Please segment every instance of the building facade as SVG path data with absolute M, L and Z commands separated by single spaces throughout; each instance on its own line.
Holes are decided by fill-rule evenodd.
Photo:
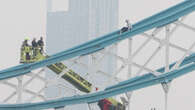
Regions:
M 54 1 L 56 0 L 48 0 L 47 5 L 48 9 L 47 10 L 47 29 L 46 48 L 46 52 L 50 55 L 67 49 L 83 43 L 92 39 L 96 38 L 113 31 L 118 29 L 118 0 L 69 0 L 68 3 L 68 10 L 64 11 L 55 11 L 52 6 Z M 116 60 L 113 59 L 115 58 L 108 57 L 110 58 L 105 58 L 102 69 L 104 71 L 108 73 L 113 73 L 116 67 Z M 46 93 L 48 97 L 57 95 L 58 93 L 59 87 L 50 87 L 46 90 L 45 94 Z M 78 67 L 73 67 L 72 69 L 79 72 L 82 77 L 82 73 L 87 73 L 88 71 L 89 70 L 84 70 Z M 55 76 L 55 74 L 48 70 L 46 76 L 47 78 L 51 78 Z M 90 62 L 89 58 L 85 58 L 83 62 Z M 75 106 L 74 110 L 82 110 L 80 106 L 79 108 Z M 101 85 L 101 79 L 98 79 L 99 82 L 95 82 L 100 85 Z M 86 105 L 79 105 L 83 106 L 83 110 L 86 110 Z M 65 81 L 62 82 L 67 83 L 67 85 L 71 87 L 72 86 Z M 116 48 L 115 48 L 111 51 L 116 52 Z M 69 65 L 69 63 L 65 61 L 64 63 L 68 65 Z M 64 92 L 64 89 L 60 90 Z

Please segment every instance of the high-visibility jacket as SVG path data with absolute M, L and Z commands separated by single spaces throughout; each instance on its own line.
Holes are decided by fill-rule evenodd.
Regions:
M 24 52 L 29 53 L 31 52 L 31 47 L 29 46 L 24 46 Z

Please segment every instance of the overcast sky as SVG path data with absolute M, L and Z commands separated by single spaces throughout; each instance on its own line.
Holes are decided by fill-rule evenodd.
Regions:
M 17 65 L 19 60 L 19 52 L 21 43 L 26 36 L 31 38 L 35 37 L 38 38 L 42 35 L 45 36 L 46 26 L 46 0 L 1 0 L 0 3 L 0 48 L 1 52 L 0 63 L 0 70 L 12 66 Z M 133 23 L 134 23 L 142 19 L 169 7 L 173 5 L 182 1 L 183 0 L 124 0 L 120 0 L 119 7 L 119 29 L 124 25 L 124 21 L 127 17 Z M 169 110 L 176 110 L 181 109 L 194 110 L 195 108 L 194 101 L 195 103 L 195 87 L 193 87 L 195 75 L 191 74 L 182 77 L 174 81 L 170 92 L 169 103 Z M 133 96 L 132 105 L 132 110 L 147 110 L 151 107 L 156 107 L 160 110 L 163 110 L 164 102 L 164 94 L 161 86 L 159 85 L 136 91 Z M 124 53 L 125 55 L 125 50 Z

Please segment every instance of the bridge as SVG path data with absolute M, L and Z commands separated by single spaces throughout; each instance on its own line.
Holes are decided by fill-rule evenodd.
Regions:
M 131 97 L 136 90 L 159 84 L 161 84 L 165 93 L 165 108 L 167 108 L 167 95 L 173 80 L 174 80 L 195 70 L 195 54 L 193 50 L 195 42 L 191 41 L 187 48 L 185 48 L 179 44 L 178 39 L 180 37 L 186 37 L 187 40 L 189 36 L 174 36 L 174 33 L 177 32 L 179 27 L 182 27 L 195 33 L 195 28 L 186 23 L 184 23 L 185 19 L 191 16 L 195 9 L 195 0 L 185 0 L 185 1 L 140 21 L 132 25 L 132 29 L 122 33 L 118 30 L 74 47 L 52 55 L 46 59 L 36 62 L 25 64 L 23 64 L 5 69 L 0 71 L 0 77 L 1 83 L 14 89 L 14 92 L 0 103 L 0 110 L 34 110 L 63 108 L 70 105 L 83 104 L 88 104 L 89 109 L 92 110 L 99 100 L 115 96 L 123 95 L 127 100 L 129 106 Z M 65 60 L 69 61 L 73 64 L 85 68 L 91 69 L 91 73 L 87 73 L 93 78 L 93 74 L 102 74 L 109 77 L 108 81 L 114 80 L 116 83 L 98 91 L 94 90 L 89 93 L 76 92 L 80 90 L 74 88 L 70 88 L 71 90 L 76 91 L 74 96 L 57 96 L 49 100 L 43 93 L 46 88 L 49 81 L 47 79 L 40 75 L 43 70 L 49 65 L 52 65 Z M 121 64 L 119 68 L 112 74 L 101 71 L 101 62 L 107 56 L 116 58 Z M 109 51 L 113 48 L 117 47 L 118 44 L 126 40 L 129 42 L 129 54 L 127 58 L 118 55 Z M 38 79 L 44 82 L 45 86 L 39 91 L 35 92 L 29 88 L 25 88 L 33 79 Z M 55 85 L 63 85 L 58 83 L 58 82 L 66 72 L 62 72 L 50 81 Z M 122 79 L 118 77 L 126 67 L 128 67 L 129 77 L 127 80 Z M 90 67 L 79 61 L 86 57 L 91 57 L 93 61 Z M 21 99 L 23 91 L 32 95 L 27 101 L 22 101 Z M 7 103 L 13 96 L 17 96 L 17 100 L 16 103 Z M 11 84 L 8 80 L 15 78 L 18 80 L 18 84 Z M 155 62 L 156 58 L 164 61 L 165 65 L 158 65 L 158 62 Z M 31 77 L 30 79 L 23 84 L 23 77 L 24 75 Z M 171 51 L 173 49 L 180 51 L 180 54 L 175 53 L 175 57 Z M 41 102 L 33 102 L 33 100 L 38 97 L 43 100 Z M 137 48 L 133 48 L 133 43 L 138 43 L 140 44 Z M 143 58 L 144 64 L 135 61 Z M 159 33 L 164 33 L 163 37 L 158 36 Z M 145 49 L 150 49 L 145 53 L 141 52 Z M 140 43 L 139 40 L 144 38 L 146 40 Z M 132 69 L 137 67 L 136 72 Z M 134 77 L 130 76 L 134 73 Z M 141 35 L 142 37 L 138 36 L 136 35 Z M 142 55 L 138 54 L 142 53 Z

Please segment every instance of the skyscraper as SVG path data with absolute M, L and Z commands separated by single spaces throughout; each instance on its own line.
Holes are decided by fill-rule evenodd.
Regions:
M 69 7 L 67 11 L 53 11 L 52 6 L 53 2 L 55 2 L 55 0 L 48 0 L 47 25 L 46 50 L 49 55 L 62 51 L 87 41 L 103 35 L 118 29 L 118 0 L 69 0 Z M 105 58 L 103 70 L 108 73 L 112 73 L 115 69 L 116 65 L 116 61 L 112 58 Z M 53 96 L 58 93 L 53 91 L 58 89 L 55 87 L 50 87 L 46 93 L 47 94 Z M 52 73 L 48 70 L 47 78 L 52 77 Z M 81 71 L 83 70 L 79 70 L 79 72 L 84 73 L 82 72 L 87 72 L 87 70 Z M 85 59 L 86 62 L 88 62 L 88 59 Z M 116 52 L 116 49 L 112 50 Z

